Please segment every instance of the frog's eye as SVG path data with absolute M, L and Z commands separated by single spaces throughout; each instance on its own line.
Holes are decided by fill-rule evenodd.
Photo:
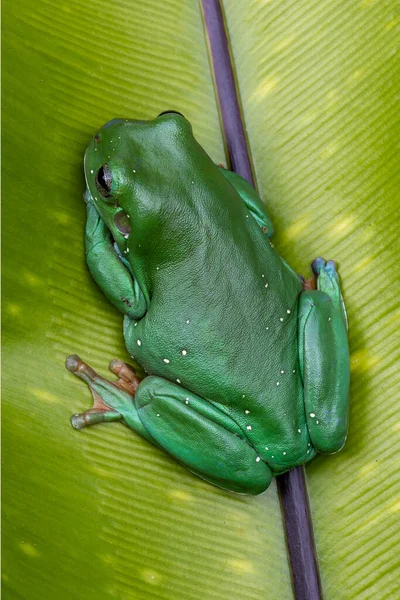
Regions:
M 98 189 L 100 193 L 103 197 L 109 197 L 111 194 L 112 176 L 110 168 L 107 164 L 104 164 L 97 173 L 96 180 L 96 184 Z
M 168 110 L 163 112 L 158 115 L 159 116 L 170 114 L 176 114 L 184 118 L 186 118 L 180 112 L 172 110 Z

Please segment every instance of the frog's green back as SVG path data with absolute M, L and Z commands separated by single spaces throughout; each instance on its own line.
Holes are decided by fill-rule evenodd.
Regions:
M 200 147 L 196 147 L 198 159 L 195 170 L 190 166 L 178 165 L 176 177 L 171 177 L 162 190 L 162 203 L 153 202 L 157 216 L 152 215 L 151 221 L 157 224 L 149 236 L 139 211 L 133 216 L 134 230 L 129 250 L 136 277 L 148 287 L 151 300 L 149 310 L 127 338 L 128 349 L 147 372 L 181 382 L 184 387 L 216 404 L 236 420 L 250 441 L 258 446 L 261 456 L 278 470 L 304 459 L 309 441 L 305 426 L 300 435 L 298 430 L 304 422 L 303 396 L 298 365 L 297 336 L 297 302 L 301 287 L 298 277 L 280 258 L 236 191 Z M 188 144 L 197 144 L 192 137 Z

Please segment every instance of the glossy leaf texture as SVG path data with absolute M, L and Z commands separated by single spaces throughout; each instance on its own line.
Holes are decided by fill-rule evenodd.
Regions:
M 150 119 L 168 108 L 180 111 L 192 122 L 196 136 L 216 162 L 226 162 L 201 15 L 197 1 L 60 1 L 8 0 L 3 6 L 3 514 L 3 599 L 8 600 L 97 599 L 260 599 L 268 589 L 271 597 L 286 600 L 292 597 L 280 509 L 275 484 L 260 498 L 248 498 L 226 493 L 199 480 L 155 448 L 119 424 L 101 425 L 79 433 L 71 428 L 70 416 L 91 406 L 89 389 L 63 368 L 66 356 L 75 352 L 106 376 L 108 362 L 116 356 L 129 361 L 123 342 L 121 317 L 96 288 L 85 266 L 83 240 L 84 218 L 82 157 L 86 146 L 98 127 L 115 116 Z
M 330 600 L 394 599 L 398 597 L 399 569 L 399 465 L 400 443 L 399 298 L 400 288 L 399 253 L 400 179 L 399 160 L 400 138 L 399 102 L 400 98 L 400 40 L 398 3 L 391 0 L 372 0 L 321 2 L 314 0 L 250 0 L 246 3 L 225 0 L 224 5 L 246 126 L 260 194 L 267 203 L 276 228 L 275 244 L 279 252 L 302 274 L 309 275 L 309 262 L 317 256 L 337 260 L 349 317 L 352 379 L 350 429 L 346 447 L 337 456 L 317 457 L 306 470 L 324 598 Z

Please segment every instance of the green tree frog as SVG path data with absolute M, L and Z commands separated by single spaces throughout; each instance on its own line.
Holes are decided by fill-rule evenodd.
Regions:
M 348 425 L 349 393 L 349 357 L 346 314 L 334 261 L 318 258 L 312 263 L 314 286 L 308 285 L 278 254 L 269 240 L 274 230 L 267 210 L 254 189 L 241 176 L 215 164 L 195 139 L 190 123 L 180 113 L 168 112 L 148 121 L 115 119 L 104 125 L 90 142 L 84 160 L 87 214 L 85 241 L 87 263 L 92 276 L 107 297 L 124 316 L 123 331 L 128 352 L 147 374 L 140 382 L 131 366 L 114 359 L 109 368 L 120 378 L 112 383 L 99 375 L 76 355 L 67 358 L 66 367 L 90 385 L 95 406 L 71 419 L 77 429 L 100 422 L 121 421 L 197 475 L 220 488 L 243 494 L 260 494 L 269 487 L 272 477 L 310 460 L 318 453 L 334 453 L 344 446 Z

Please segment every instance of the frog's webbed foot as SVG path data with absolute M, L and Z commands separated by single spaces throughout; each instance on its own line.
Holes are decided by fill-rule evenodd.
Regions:
M 316 289 L 328 295 L 334 304 L 340 311 L 347 327 L 347 317 L 344 303 L 340 288 L 339 277 L 337 270 L 336 262 L 332 260 L 325 261 L 322 257 L 318 257 L 313 261 L 311 266 L 316 278 Z M 303 287 L 303 289 L 311 289 L 309 288 Z
M 338 285 L 339 280 L 337 271 L 336 262 L 332 260 L 325 261 L 322 257 L 318 257 L 313 261 L 311 266 L 314 273 L 317 278 L 322 277 L 325 275 L 331 279 Z
M 122 417 L 119 408 L 133 402 L 134 395 L 140 382 L 135 373 L 134 369 L 120 360 L 114 359 L 109 366 L 110 371 L 116 374 L 119 378 L 117 381 L 113 382 L 107 380 L 99 375 L 86 363 L 81 360 L 79 356 L 75 355 L 71 355 L 66 360 L 66 368 L 87 383 L 91 391 L 93 398 L 93 407 L 85 412 L 71 416 L 71 422 L 74 428 L 79 429 L 101 422 L 119 421 Z

